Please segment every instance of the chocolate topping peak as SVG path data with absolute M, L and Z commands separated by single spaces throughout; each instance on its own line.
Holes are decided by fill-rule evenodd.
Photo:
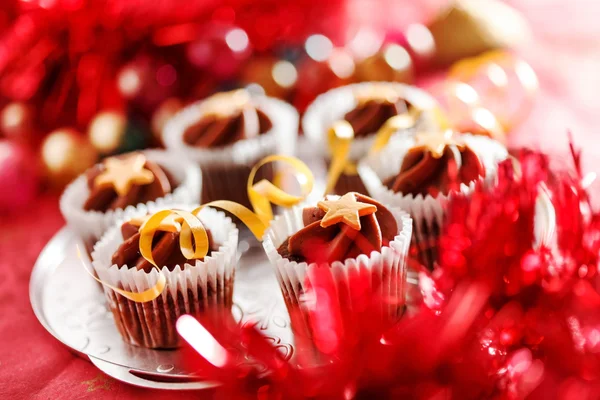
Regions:
M 330 204 L 349 201 L 353 204 L 348 213 L 359 212 L 360 229 L 355 229 L 342 218 L 337 222 L 326 221 L 327 215 L 331 208 L 323 207 L 311 207 L 303 209 L 303 216 L 304 228 L 292 235 L 279 247 L 279 253 L 284 257 L 298 262 L 305 261 L 312 263 L 342 261 L 364 254 L 368 255 L 373 251 L 380 251 L 383 246 L 387 246 L 392 239 L 398 234 L 398 225 L 392 213 L 380 203 L 366 196 L 356 193 L 349 193 L 341 198 L 328 198 L 325 202 Z M 369 211 L 361 211 L 356 208 Z
M 386 180 L 384 184 L 394 191 L 404 194 L 423 195 L 430 194 L 434 196 L 440 193 L 447 194 L 452 190 L 457 190 L 462 183 L 468 184 L 473 181 L 485 176 L 485 170 L 482 163 L 477 154 L 452 133 L 436 134 L 427 134 L 417 135 L 415 146 L 408 151 L 404 158 L 398 174 Z
M 155 261 L 159 266 L 166 266 L 169 270 L 173 270 L 177 265 L 183 266 L 186 262 L 193 264 L 195 260 L 188 260 L 181 251 L 179 238 L 181 229 L 182 218 L 173 215 L 166 218 L 157 229 L 153 242 L 152 249 L 152 254 Z M 126 265 L 130 268 L 135 268 L 149 273 L 153 268 L 152 264 L 141 255 L 140 250 L 140 228 L 149 216 L 149 215 L 144 218 L 136 218 L 124 223 L 121 227 L 121 231 L 124 241 L 115 252 L 112 257 L 112 263 L 121 266 Z M 219 246 L 213 240 L 210 230 L 206 230 L 209 241 L 209 256 L 211 251 L 217 251 Z
M 239 140 L 251 138 L 267 132 L 271 129 L 272 124 L 268 116 L 262 111 L 254 106 L 248 93 L 244 90 L 238 90 L 230 92 L 219 93 L 206 99 L 202 105 L 203 117 L 196 123 L 188 127 L 183 134 L 184 143 L 198 147 L 215 147 L 229 145 Z
M 155 163 L 147 160 L 143 154 L 137 153 L 123 157 L 112 157 L 107 159 L 101 164 L 96 165 L 86 173 L 88 186 L 90 193 L 83 207 L 87 211 L 97 211 L 104 212 L 108 210 L 121 209 L 128 206 L 155 200 L 173 191 L 175 183 L 168 173 Z
M 378 85 L 374 84 L 363 88 L 357 89 L 354 94 L 357 103 L 356 107 L 345 115 L 344 119 L 352 125 L 355 137 L 364 137 L 376 133 L 387 120 L 394 116 L 408 112 L 411 105 L 405 100 L 401 98 L 398 92 L 394 89 L 386 85 Z

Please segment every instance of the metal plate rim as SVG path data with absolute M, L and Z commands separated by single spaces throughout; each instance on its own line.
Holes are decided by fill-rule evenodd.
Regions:
M 76 355 L 89 362 L 103 372 L 115 379 L 134 386 L 154 389 L 171 390 L 204 390 L 216 388 L 222 384 L 217 382 L 203 381 L 177 382 L 161 382 L 144 379 L 131 373 L 135 369 L 105 361 L 84 353 L 68 345 L 50 325 L 42 307 L 44 286 L 43 279 L 54 271 L 66 257 L 65 250 L 65 244 L 71 242 L 74 238 L 73 232 L 65 226 L 56 232 L 44 247 L 35 262 L 30 275 L 29 290 L 29 301 L 34 314 L 41 326 L 68 350 Z
M 44 276 L 53 271 L 47 271 L 53 265 L 55 269 L 65 257 L 62 243 L 68 242 L 73 235 L 71 231 L 65 226 L 55 233 L 47 244 L 43 248 L 35 262 L 30 276 L 29 289 L 29 300 L 33 311 L 39 323 L 43 326 L 45 330 L 70 351 L 82 358 L 89 360 L 87 355 L 71 347 L 61 339 L 59 335 L 52 329 L 44 313 L 42 306 L 42 294 L 38 292 L 38 288 L 44 286 L 41 282 Z M 56 257 L 54 256 L 57 251 L 60 255 L 58 260 L 48 260 Z

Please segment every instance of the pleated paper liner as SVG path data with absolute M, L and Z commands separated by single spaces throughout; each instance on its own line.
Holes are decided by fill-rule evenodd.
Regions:
M 414 138 L 405 137 L 393 139 L 385 149 L 364 159 L 359 165 L 358 170 L 371 196 L 382 203 L 398 207 L 408 212 L 413 220 L 413 234 L 411 256 L 432 270 L 437 262 L 437 242 L 445 221 L 447 201 L 454 195 L 459 193 L 468 197 L 473 191 L 477 182 L 472 182 L 468 185 L 461 184 L 458 192 L 450 193 L 446 195 L 440 194 L 436 196 L 419 194 L 415 196 L 410 194 L 395 193 L 383 184 L 385 180 L 397 174 L 400 169 L 404 156 L 415 143 Z M 493 184 L 497 175 L 497 164 L 508 157 L 507 151 L 502 144 L 486 137 L 465 134 L 461 136 L 466 144 L 480 157 L 486 172 L 486 177 L 481 181 L 485 184 Z
M 341 262 L 320 265 L 294 262 L 282 257 L 277 250 L 284 241 L 303 227 L 302 207 L 296 206 L 276 217 L 267 231 L 263 241 L 264 249 L 275 270 L 285 302 L 292 320 L 292 327 L 298 340 L 307 340 L 322 343 L 327 342 L 326 335 L 313 330 L 312 318 L 317 318 L 318 310 L 314 309 L 315 297 L 320 294 L 311 290 L 318 280 L 334 287 L 337 298 L 327 300 L 337 303 L 335 308 L 341 311 L 340 319 L 343 331 L 350 335 L 355 327 L 360 313 L 368 310 L 372 298 L 365 298 L 365 293 L 388 300 L 382 302 L 380 311 L 383 323 L 391 324 L 400 318 L 404 309 L 405 284 L 406 280 L 406 259 L 411 237 L 412 223 L 408 214 L 396 208 L 390 208 L 399 226 L 398 235 L 380 252 L 374 252 Z M 370 286 L 366 292 L 363 277 L 367 277 Z
M 112 310 L 125 339 L 133 344 L 155 348 L 171 348 L 177 345 L 174 324 L 178 317 L 186 313 L 197 314 L 209 308 L 230 308 L 239 232 L 232 220 L 216 208 L 224 210 L 234 215 L 258 238 L 262 238 L 273 216 L 271 203 L 286 206 L 297 204 L 307 197 L 313 189 L 314 178 L 308 167 L 298 159 L 280 155 L 271 155 L 260 160 L 252 169 L 246 185 L 248 196 L 252 200 L 253 210 L 228 200 L 218 200 L 187 211 L 177 208 L 158 210 L 147 210 L 153 215 L 140 226 L 139 253 L 156 268 L 149 273 L 112 264 L 112 255 L 123 241 L 120 232 L 120 223 L 111 230 L 96 244 L 92 257 L 94 269 L 103 284 Z M 191 265 L 187 263 L 170 271 L 155 263 L 152 250 L 154 235 L 163 221 L 172 216 L 177 216 L 183 220 L 179 228 L 181 252 L 188 259 L 204 259 Z M 282 162 L 292 169 L 301 187 L 301 195 L 297 196 L 287 193 L 269 181 L 263 180 L 255 183 L 256 173 L 260 168 L 275 162 Z M 218 251 L 206 256 L 208 249 L 208 236 L 204 227 L 210 231 L 214 240 L 221 245 Z M 126 219 L 146 215 L 134 210 Z
M 166 207 L 172 204 L 196 204 L 200 198 L 201 184 L 201 174 L 199 168 L 194 164 L 167 152 L 159 150 L 147 150 L 141 152 L 147 159 L 156 163 L 163 168 L 178 182 L 178 186 L 170 193 L 163 197 L 150 202 L 129 206 L 124 209 L 110 210 L 106 212 L 90 211 L 84 211 L 83 206 L 90 193 L 85 174 L 81 175 L 66 188 L 60 200 L 60 208 L 69 228 L 73 229 L 84 242 L 87 250 L 91 251 L 94 244 L 116 221 L 123 218 L 126 213 L 130 213 L 136 210 L 146 210 L 146 207 Z
M 425 92 L 418 88 L 400 83 L 384 82 L 364 82 L 333 89 L 317 97 L 307 109 L 302 120 L 302 127 L 305 135 L 314 149 L 315 154 L 321 157 L 325 163 L 329 164 L 331 155 L 328 143 L 327 132 L 334 122 L 343 119 L 344 115 L 356 106 L 354 91 L 376 84 L 388 86 L 398 92 L 400 97 L 406 100 L 419 110 L 426 111 L 435 108 L 436 101 Z M 358 174 L 342 174 L 339 178 L 333 192 L 340 195 L 353 191 L 365 194 L 365 187 Z M 349 162 L 356 163 L 366 155 L 375 141 L 375 131 L 367 137 L 355 138 L 352 143 L 348 158 Z M 433 123 L 425 111 L 422 116 L 417 121 L 415 128 L 419 129 Z M 413 129 L 398 132 L 398 134 L 412 134 Z
M 202 171 L 202 204 L 216 200 L 230 200 L 249 207 L 250 205 L 246 191 L 246 185 L 251 168 L 261 159 L 272 154 L 294 154 L 296 145 L 298 126 L 298 115 L 296 110 L 290 105 L 280 100 L 264 96 L 255 95 L 251 100 L 254 105 L 268 116 L 272 123 L 271 130 L 254 138 L 244 139 L 230 145 L 211 148 L 200 148 L 186 144 L 183 139 L 184 132 L 188 127 L 201 119 L 205 114 L 205 108 L 202 101 L 193 104 L 185 108 L 169 121 L 165 127 L 163 138 L 168 149 L 179 156 L 189 159 L 199 165 Z M 272 166 L 268 166 L 259 172 L 262 177 L 272 181 L 273 175 Z
M 180 342 L 175 327 L 175 321 L 183 314 L 197 315 L 205 310 L 221 308 L 229 310 L 232 305 L 233 285 L 237 260 L 238 229 L 224 213 L 210 208 L 205 208 L 200 212 L 199 217 L 217 243 L 221 244 L 218 251 L 212 253 L 201 261 L 176 266 L 172 271 L 164 267 L 160 270 L 166 278 L 166 286 L 163 292 L 154 300 L 142 303 L 129 300 L 105 286 L 104 291 L 117 326 L 125 341 L 131 344 L 151 348 L 176 348 Z M 111 262 L 112 255 L 123 242 L 120 229 L 122 223 L 132 218 L 147 215 L 143 210 L 128 211 L 124 217 L 97 243 L 92 254 L 93 266 L 100 279 L 128 291 L 141 292 L 152 287 L 160 276 L 155 268 L 150 272 L 113 264 Z M 193 207 L 177 206 L 177 208 L 191 210 Z M 154 212 L 161 208 L 155 208 L 147 211 Z

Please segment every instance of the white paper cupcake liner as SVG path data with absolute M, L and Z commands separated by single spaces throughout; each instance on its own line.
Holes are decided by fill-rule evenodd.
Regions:
M 135 345 L 151 348 L 172 348 L 178 346 L 178 337 L 175 327 L 175 323 L 178 317 L 184 314 L 197 314 L 205 310 L 218 307 L 230 308 L 232 304 L 233 284 L 237 259 L 238 230 L 233 222 L 222 212 L 206 207 L 199 214 L 200 219 L 211 232 L 213 240 L 221 244 L 218 251 L 193 264 L 178 265 L 171 271 L 163 266 L 162 271 L 166 278 L 166 287 L 160 296 L 151 302 L 137 303 L 126 299 L 109 288 L 104 287 L 106 298 L 115 318 L 116 323 L 125 341 Z M 129 291 L 141 292 L 152 287 L 158 279 L 158 273 L 155 268 L 149 273 L 144 271 L 117 265 L 111 262 L 113 254 L 123 242 L 120 229 L 122 223 L 134 217 L 147 215 L 143 210 L 128 210 L 123 219 L 118 221 L 101 239 L 96 245 L 92 254 L 92 263 L 95 271 L 101 280 Z M 162 207 L 151 207 L 148 212 L 157 212 Z M 173 208 L 192 210 L 189 206 L 177 206 Z
M 272 130 L 254 138 L 242 140 L 228 146 L 213 148 L 200 148 L 186 144 L 183 139 L 186 128 L 203 118 L 205 106 L 202 101 L 193 104 L 185 108 L 172 118 L 165 127 L 163 138 L 168 149 L 176 154 L 184 156 L 201 166 L 203 177 L 203 203 L 215 200 L 231 200 L 249 206 L 246 190 L 246 184 L 251 168 L 264 157 L 273 154 L 284 154 L 291 155 L 295 153 L 298 125 L 298 114 L 294 107 L 280 100 L 260 95 L 252 95 L 251 99 L 254 105 L 266 114 L 272 122 Z M 272 178 L 272 170 L 268 171 L 269 167 L 261 168 L 258 178 Z
M 370 195 L 375 199 L 383 203 L 398 207 L 408 212 L 413 220 L 413 246 L 418 252 L 417 258 L 426 266 L 432 269 L 437 261 L 437 250 L 435 244 L 443 227 L 446 214 L 445 207 L 452 193 L 445 195 L 439 194 L 435 197 L 428 195 L 418 195 L 395 193 L 383 184 L 386 179 L 397 174 L 400 168 L 405 155 L 415 144 L 415 139 L 410 137 L 393 139 L 384 150 L 361 161 L 358 168 L 359 173 Z M 496 180 L 498 163 L 507 158 L 508 153 L 505 147 L 495 140 L 482 136 L 466 134 L 461 135 L 467 145 L 479 156 L 484 166 L 486 173 L 484 184 L 493 184 Z M 476 181 L 468 185 L 462 183 L 459 189 L 462 194 L 467 196 L 475 189 Z
M 384 84 L 398 91 L 400 96 L 416 107 L 423 110 L 431 110 L 437 105 L 436 101 L 424 91 L 415 87 L 400 83 L 384 82 L 364 82 L 333 89 L 319 96 L 309 105 L 302 119 L 302 130 L 313 146 L 315 152 L 326 159 L 330 159 L 327 136 L 328 130 L 334 122 L 343 119 L 344 115 L 356 107 L 354 92 L 356 89 L 375 84 Z M 367 138 L 356 138 L 352 144 L 349 159 L 356 162 L 366 155 L 374 140 L 374 134 Z M 431 118 L 426 117 L 420 119 L 417 124 L 417 128 L 424 128 L 423 124 L 431 123 Z
M 336 298 L 332 300 L 337 302 L 342 315 L 343 330 L 351 333 L 356 326 L 353 322 L 353 315 L 367 310 L 372 298 L 364 298 L 364 279 L 356 280 L 359 276 L 367 279 L 372 288 L 371 296 L 381 296 L 382 316 L 389 322 L 395 322 L 401 315 L 404 308 L 404 293 L 406 274 L 406 258 L 411 238 L 412 222 L 408 214 L 397 208 L 390 208 L 399 226 L 398 235 L 380 252 L 373 252 L 369 255 L 361 255 L 355 259 L 348 259 L 344 262 L 320 265 L 294 262 L 282 257 L 277 250 L 284 241 L 303 227 L 301 205 L 287 210 L 273 220 L 263 240 L 263 246 L 268 257 L 275 270 L 278 281 L 292 320 L 293 329 L 298 334 L 313 338 L 314 330 L 311 326 L 311 314 L 315 312 L 314 301 L 307 297 L 307 293 L 311 293 L 309 287 L 314 287 L 315 275 L 325 272 L 335 288 Z
M 192 104 L 182 110 L 177 114 L 166 124 L 163 136 L 167 148 L 192 160 L 197 162 L 202 166 L 207 165 L 212 167 L 217 166 L 227 167 L 233 165 L 253 165 L 264 156 L 275 153 L 286 154 L 293 154 L 297 136 L 298 114 L 294 107 L 280 100 L 260 95 L 252 95 L 252 102 L 255 106 L 266 114 L 272 122 L 272 129 L 268 132 L 251 139 L 241 140 L 231 145 L 214 148 L 200 148 L 186 144 L 183 139 L 185 129 L 198 121 L 204 116 L 204 111 L 203 101 Z
M 167 206 L 174 203 L 189 204 L 199 203 L 201 191 L 201 171 L 194 163 L 179 159 L 172 154 L 159 150 L 147 150 L 141 152 L 150 160 L 167 170 L 179 184 L 172 192 L 159 199 L 144 204 L 140 203 L 134 206 L 129 206 L 124 209 L 110 210 L 106 212 L 92 211 L 84 211 L 83 206 L 89 195 L 89 191 L 85 174 L 81 175 L 66 188 L 60 200 L 60 209 L 69 227 L 74 230 L 89 248 L 119 219 L 123 217 L 126 212 L 141 209 L 146 210 L 145 206 L 153 207 Z

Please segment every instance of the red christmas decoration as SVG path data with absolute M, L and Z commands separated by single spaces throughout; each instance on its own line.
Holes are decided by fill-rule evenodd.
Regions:
M 572 148 L 575 172 L 550 170 L 546 155 L 525 150 L 518 156 L 519 168 L 510 160 L 500 164 L 498 183 L 493 189 L 477 187 L 470 199 L 456 196 L 449 204 L 449 219 L 439 242 L 441 266 L 431 274 L 419 272 L 419 281 L 418 300 L 396 326 L 386 330 L 379 325 L 376 311 L 384 299 L 372 298 L 365 292 L 365 310 L 356 315 L 357 330 L 349 334 L 341 331 L 335 322 L 340 310 L 326 300 L 331 289 L 326 269 L 313 286 L 315 305 L 312 322 L 315 337 L 311 345 L 321 349 L 319 368 L 311 368 L 315 360 L 300 360 L 299 368 L 286 362 L 256 330 L 234 324 L 217 323 L 218 319 L 204 321 L 208 333 L 190 316 L 179 327 L 183 337 L 196 345 L 189 358 L 209 363 L 208 376 L 225 382 L 224 395 L 266 399 L 285 398 L 403 398 L 426 399 L 452 398 L 461 399 L 597 399 L 600 395 L 600 297 L 597 271 L 600 252 L 600 215 L 591 209 L 579 162 L 580 154 Z M 554 205 L 557 219 L 555 240 L 540 241 L 536 234 L 542 221 L 536 209 L 541 186 Z M 271 373 L 260 377 L 249 367 L 239 367 L 234 360 L 251 356 Z M 328 344 L 325 349 L 318 344 L 325 337 Z M 214 340 L 197 340 L 200 333 Z M 551 232 L 552 223 L 544 226 Z
M 252 49 L 271 51 L 282 44 L 299 46 L 311 33 L 322 33 L 339 42 L 344 31 L 341 25 L 345 19 L 344 0 L 339 0 L 317 3 L 307 0 L 295 2 L 233 0 L 221 1 L 186 1 L 185 6 L 165 0 L 150 2 L 138 0 L 82 1 L 65 0 L 47 1 L 34 0 L 25 2 L 10 2 L 0 16 L 0 98 L 34 103 L 42 127 L 49 131 L 59 126 L 74 126 L 82 130 L 98 111 L 108 109 L 125 110 L 131 100 L 135 100 L 134 111 L 142 111 L 147 120 L 162 100 L 170 95 L 182 98 L 193 97 L 200 82 L 206 80 L 217 81 L 234 77 Z M 124 89 L 121 79 L 130 78 Z

